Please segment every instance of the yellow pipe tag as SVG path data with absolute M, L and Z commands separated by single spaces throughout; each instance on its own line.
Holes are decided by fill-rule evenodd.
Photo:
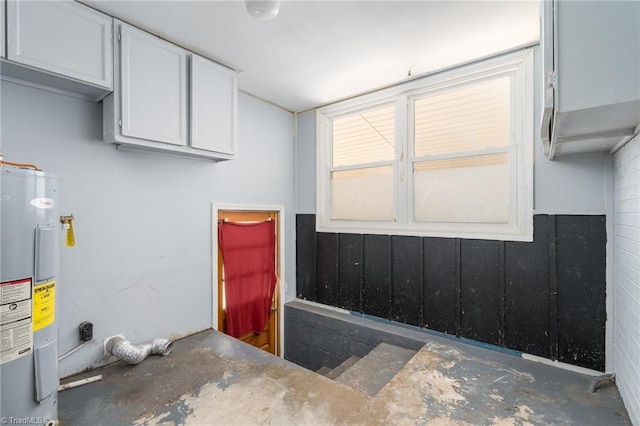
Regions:
M 67 224 L 68 226 L 66 236 L 66 245 L 70 247 L 76 246 L 75 245 L 75 241 L 73 225 L 73 219 L 70 219 Z

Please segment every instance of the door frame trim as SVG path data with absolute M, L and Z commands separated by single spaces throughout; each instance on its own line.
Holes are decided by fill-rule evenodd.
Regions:
M 279 349 L 279 357 L 284 357 L 284 313 L 283 308 L 285 297 L 286 270 L 285 265 L 285 205 L 230 204 L 216 203 L 212 203 L 211 223 L 212 227 L 212 328 L 218 331 L 218 306 L 219 304 L 217 286 L 218 268 L 218 229 L 217 224 L 219 210 L 236 211 L 273 211 L 278 213 L 279 263 L 280 274 L 278 278 L 279 279 L 278 318 L 278 332 L 277 337 Z

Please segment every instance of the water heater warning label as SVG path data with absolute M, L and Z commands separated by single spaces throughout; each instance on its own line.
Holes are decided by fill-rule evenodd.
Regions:
M 31 353 L 33 349 L 32 314 L 32 278 L 25 278 L 23 279 L 1 282 L 0 286 L 0 364 L 11 361 L 18 358 Z
M 54 323 L 55 319 L 55 295 L 56 283 L 55 280 L 34 286 L 33 311 L 33 330 L 34 332 Z

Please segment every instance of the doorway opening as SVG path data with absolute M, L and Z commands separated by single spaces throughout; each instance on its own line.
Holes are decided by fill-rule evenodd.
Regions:
M 278 356 L 282 353 L 281 329 L 282 325 L 281 309 L 283 298 L 282 289 L 284 265 L 283 244 L 283 233 L 284 213 L 283 208 L 267 206 L 252 207 L 240 206 L 233 207 L 229 206 L 213 206 L 214 230 L 213 240 L 214 272 L 214 328 L 228 335 L 225 287 L 225 267 L 219 240 L 218 222 L 228 222 L 238 224 L 258 224 L 262 222 L 269 221 L 275 225 L 275 255 L 273 259 L 276 280 L 270 307 L 268 320 L 263 330 L 245 333 L 236 338 L 244 342 Z

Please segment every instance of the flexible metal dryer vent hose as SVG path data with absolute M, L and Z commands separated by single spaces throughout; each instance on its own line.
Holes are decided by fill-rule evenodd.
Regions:
M 106 349 L 112 355 L 130 364 L 137 364 L 143 361 L 148 355 L 155 354 L 165 356 L 169 354 L 171 351 L 173 343 L 167 339 L 161 338 L 154 339 L 153 341 L 146 342 L 136 345 L 135 345 L 119 336 L 111 339 L 107 342 Z

